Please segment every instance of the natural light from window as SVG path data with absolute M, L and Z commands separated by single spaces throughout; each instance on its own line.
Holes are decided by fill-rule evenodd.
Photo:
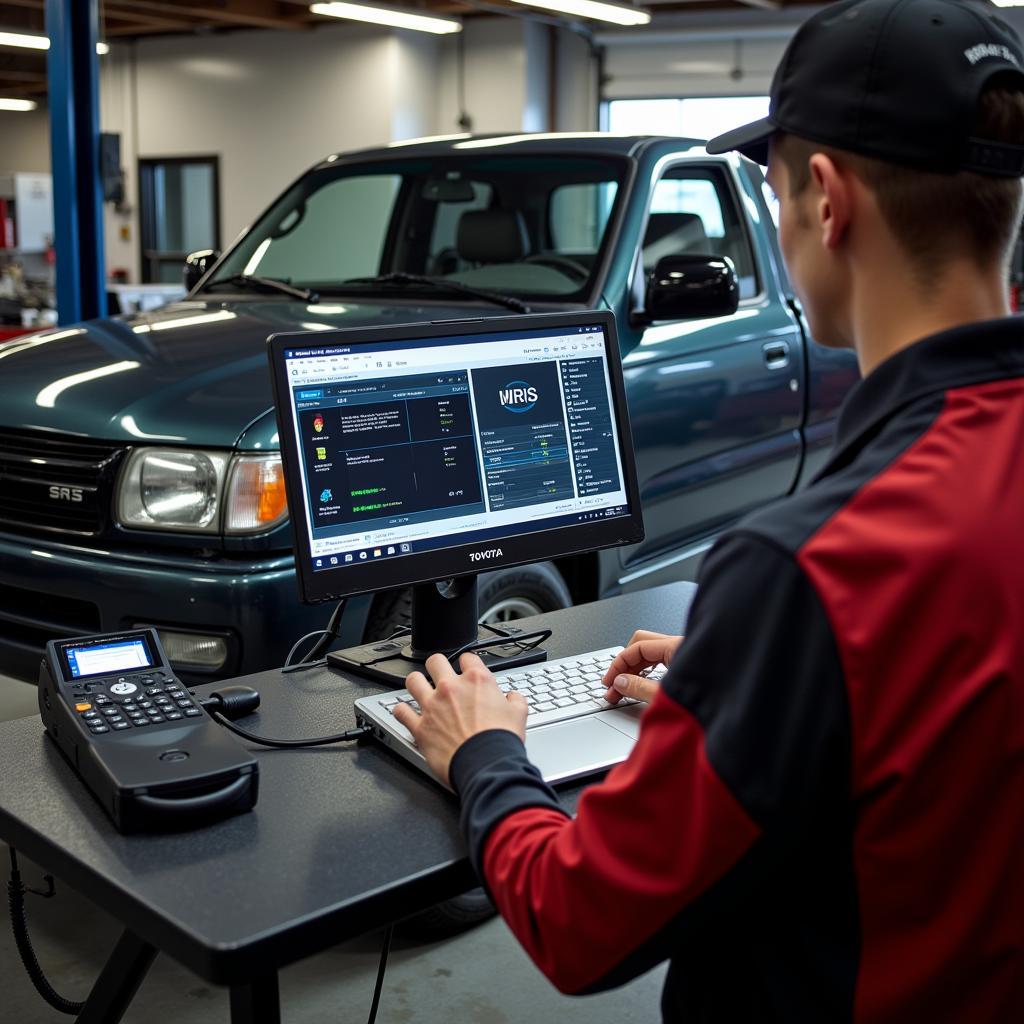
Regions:
M 679 135 L 705 140 L 746 123 L 765 117 L 768 112 L 769 97 L 765 96 L 730 96 L 675 99 L 613 100 L 608 103 L 608 131 L 617 134 L 634 134 Z

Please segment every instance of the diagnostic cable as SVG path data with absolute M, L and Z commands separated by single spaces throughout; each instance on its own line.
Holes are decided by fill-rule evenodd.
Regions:
M 15 944 L 27 973 L 38 993 L 51 1007 L 61 1013 L 77 1017 L 84 1009 L 85 1003 L 68 1000 L 57 993 L 46 977 L 39 963 L 30 939 L 25 904 L 25 898 L 27 891 L 48 899 L 56 894 L 52 875 L 44 876 L 48 887 L 46 892 L 27 888 L 22 881 L 15 849 L 10 847 L 11 874 L 8 883 L 8 901 Z

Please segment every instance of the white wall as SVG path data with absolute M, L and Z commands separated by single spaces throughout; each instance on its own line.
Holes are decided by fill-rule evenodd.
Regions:
M 101 117 L 104 130 L 122 132 L 122 160 L 128 174 L 127 201 L 133 212 L 126 216 L 110 211 L 107 217 L 108 266 L 126 266 L 134 279 L 138 273 L 137 202 L 137 159 L 141 157 L 216 155 L 220 160 L 221 244 L 229 244 L 296 175 L 334 151 L 384 144 L 402 135 L 432 130 L 433 106 L 431 102 L 438 44 L 430 37 L 383 32 L 367 28 L 327 26 L 314 32 L 248 32 L 222 36 L 142 40 L 137 45 L 134 71 L 131 50 L 116 47 L 104 67 L 101 82 Z
M 495 17 L 470 19 L 465 25 L 461 40 L 449 35 L 442 40 L 442 65 L 437 96 L 436 130 L 441 133 L 458 133 L 458 46 L 463 45 L 465 52 L 464 82 L 465 108 L 471 119 L 473 133 L 524 132 L 524 116 L 527 100 L 527 44 L 522 19 Z
M 392 36 L 390 49 L 392 74 L 391 84 L 391 123 L 388 141 L 415 138 L 433 134 L 436 130 L 436 98 L 440 76 L 441 51 L 438 38 L 420 33 L 396 33 Z M 343 143 L 338 148 L 346 148 Z
M 598 129 L 599 109 L 598 62 L 588 42 L 578 34 L 567 30 L 560 30 L 557 35 L 555 53 L 556 122 L 553 128 L 558 131 L 592 131 Z
M 465 48 L 465 106 L 472 122 L 472 131 L 479 134 L 537 131 L 582 131 L 596 128 L 598 104 L 596 71 L 597 63 L 588 43 L 577 34 L 567 29 L 550 30 L 549 25 L 513 17 L 474 18 L 466 23 L 462 44 Z M 435 130 L 441 133 L 458 132 L 457 57 L 459 42 L 455 37 L 446 37 L 442 43 L 442 63 L 437 91 L 438 103 Z M 555 122 L 550 124 L 550 89 L 555 89 Z
M 26 112 L 0 111 L 0 173 L 19 172 L 48 172 L 50 168 L 50 149 L 48 112 L 44 105 L 34 111 Z

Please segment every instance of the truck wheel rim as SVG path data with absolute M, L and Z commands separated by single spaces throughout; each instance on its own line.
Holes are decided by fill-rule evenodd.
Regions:
M 481 621 L 488 624 L 497 624 L 534 615 L 541 614 L 542 610 L 537 604 L 528 599 L 520 597 L 511 597 L 499 601 L 487 609 L 481 617 Z

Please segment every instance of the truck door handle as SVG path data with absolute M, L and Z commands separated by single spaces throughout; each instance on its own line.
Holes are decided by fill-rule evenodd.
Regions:
M 785 341 L 766 342 L 762 347 L 763 355 L 765 363 L 768 369 L 774 370 L 786 367 L 789 363 L 789 343 Z

